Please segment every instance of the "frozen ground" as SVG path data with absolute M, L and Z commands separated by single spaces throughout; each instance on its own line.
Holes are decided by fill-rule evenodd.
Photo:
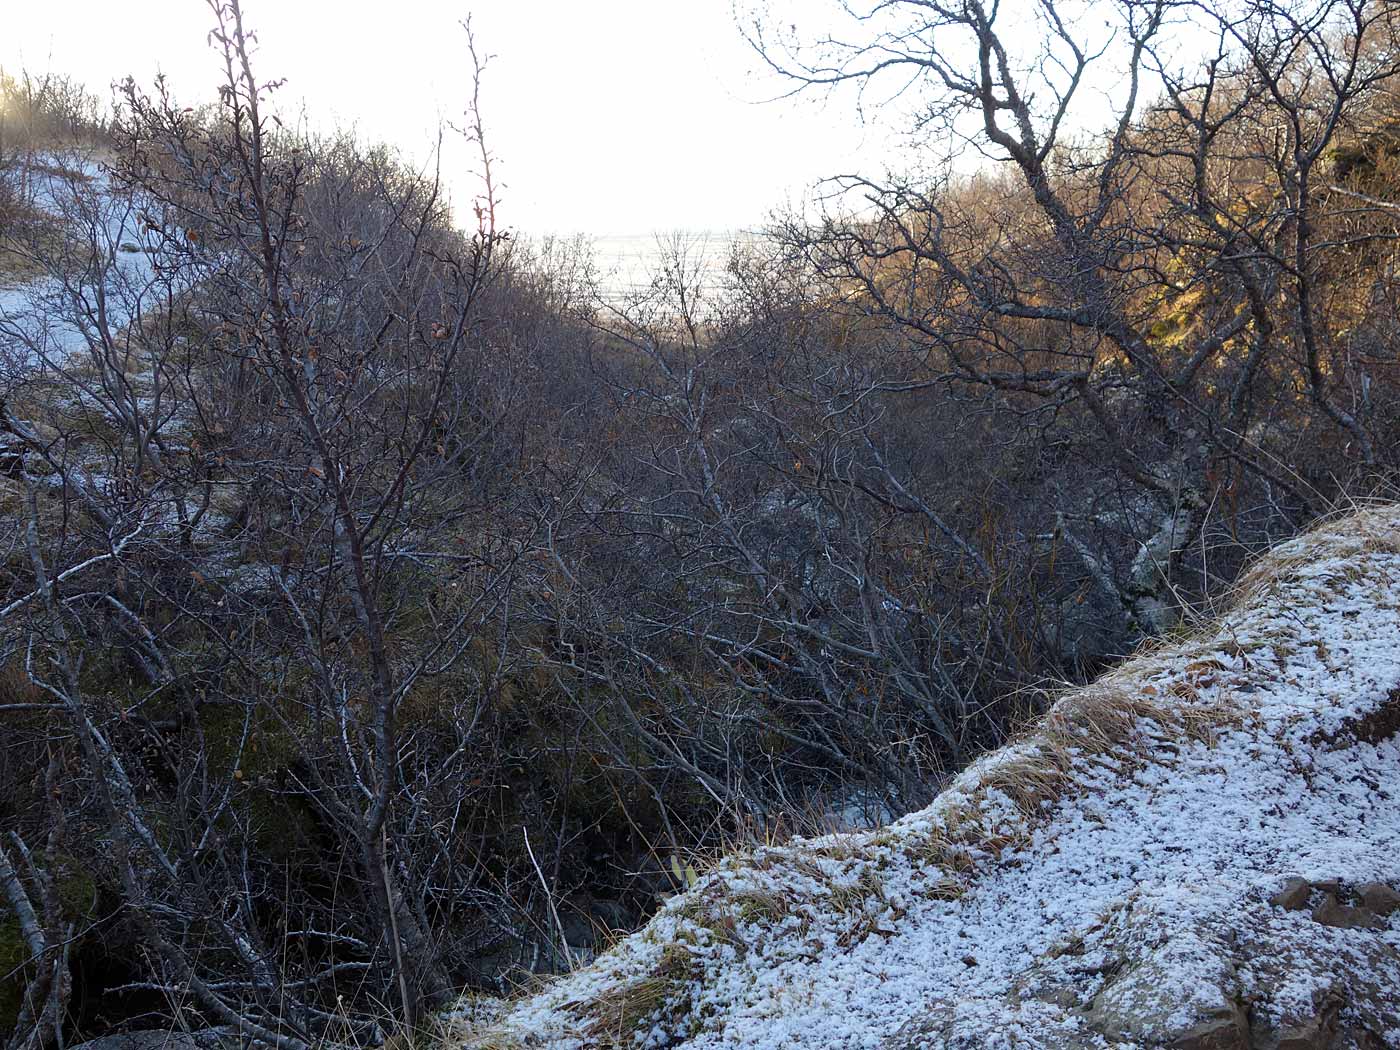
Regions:
M 1136 658 L 1092 687 L 1064 697 L 1035 733 L 972 766 L 928 808 L 874 832 L 829 837 L 730 858 L 592 966 L 555 982 L 483 1025 L 479 1006 L 464 1003 L 459 1039 L 483 1047 L 684 1046 L 694 1048 L 867 1048 L 1400 1046 L 1400 940 L 1394 910 L 1400 870 L 1400 509 L 1387 505 L 1356 514 L 1275 550 L 1247 578 L 1233 611 L 1188 641 Z

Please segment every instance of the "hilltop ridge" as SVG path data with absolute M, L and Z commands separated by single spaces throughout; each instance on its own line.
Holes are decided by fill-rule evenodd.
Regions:
M 665 906 L 649 925 L 608 954 L 464 1036 L 470 1048 L 603 1046 L 961 1048 L 1177 1047 L 1186 1050 L 1400 1046 L 1400 1014 L 1388 990 L 1400 987 L 1400 855 L 1400 743 L 1400 507 L 1385 504 L 1350 514 L 1273 549 L 1241 578 L 1227 612 L 1188 638 L 1142 653 L 1088 687 L 1068 693 L 1024 737 L 976 762 L 927 808 L 874 832 L 832 836 L 730 857 Z

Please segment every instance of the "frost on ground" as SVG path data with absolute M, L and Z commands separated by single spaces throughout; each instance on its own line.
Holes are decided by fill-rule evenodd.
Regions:
M 1273 550 L 1240 581 L 1232 609 L 1197 636 L 1133 659 L 1103 679 L 1060 700 L 1029 735 L 971 766 L 929 807 L 877 831 L 821 838 L 730 857 L 596 963 L 497 1013 L 463 1007 L 456 1038 L 470 1047 L 979 1048 L 1175 1047 L 1186 1050 L 1400 1046 L 1400 550 L 1400 506 L 1362 510 Z
M 117 187 L 92 150 L 35 158 L 21 169 L 20 198 L 26 207 L 57 222 L 68 242 L 63 253 L 46 263 L 60 272 L 16 284 L 0 284 L 0 362 L 11 365 L 59 364 L 71 354 L 103 347 L 170 290 L 169 283 L 160 279 L 140 221 L 141 210 L 134 195 Z

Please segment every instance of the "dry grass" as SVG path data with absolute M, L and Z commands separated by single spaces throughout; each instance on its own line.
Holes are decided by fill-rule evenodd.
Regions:
M 1296 574 L 1300 569 L 1325 557 L 1353 558 L 1373 553 L 1400 553 L 1400 516 L 1395 503 L 1358 504 L 1337 512 L 1306 534 L 1276 546 L 1259 557 L 1238 579 L 1228 593 L 1224 603 L 1224 611 L 1240 611 L 1277 590 L 1281 582 Z
M 36 704 L 45 703 L 49 698 L 33 681 L 18 657 L 0 665 L 0 706 L 11 704 Z
M 0 284 L 22 284 L 45 276 L 45 270 L 35 259 L 36 247 L 50 252 L 64 244 L 61 227 L 53 217 L 17 201 L 0 201 Z
M 724 903 L 733 908 L 740 920 L 751 925 L 777 924 L 792 914 L 794 902 L 778 887 L 745 889 L 727 897 Z
M 633 1035 L 640 1026 L 664 1013 L 683 1013 L 689 1002 L 688 986 L 700 977 L 703 967 L 690 947 L 677 941 L 663 946 L 655 968 L 643 977 L 618 985 L 586 1003 L 579 1004 L 580 1030 L 600 1047 L 620 1047 L 633 1045 Z

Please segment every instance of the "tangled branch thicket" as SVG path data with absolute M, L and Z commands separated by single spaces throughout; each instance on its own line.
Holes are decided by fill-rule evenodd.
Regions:
M 774 13 L 747 26 L 759 54 L 801 89 L 903 80 L 928 140 L 970 143 L 1002 163 L 978 176 L 835 180 L 819 213 L 788 217 L 734 253 L 719 288 L 679 244 L 649 290 L 624 303 L 601 297 L 583 248 L 513 239 L 498 221 L 490 151 L 475 97 L 463 132 L 477 159 L 478 197 L 454 214 L 437 180 L 349 137 L 305 138 L 279 126 L 236 0 L 212 0 L 223 83 L 216 105 L 189 110 L 156 86 L 122 85 L 110 120 L 68 83 L 6 82 L 0 142 L 0 543 L 0 1016 L 11 1050 L 39 1050 L 125 1025 L 189 1025 L 291 1050 L 417 1030 L 458 990 L 567 966 L 687 878 L 683 861 L 747 834 L 779 835 L 832 814 L 884 815 L 926 802 L 946 774 L 1004 738 L 1056 682 L 1082 680 L 1221 594 L 1247 556 L 1343 501 L 1391 492 L 1400 422 L 1396 247 L 1400 232 L 1400 24 L 1393 4 L 1355 0 L 1029 6 L 1043 32 L 1031 54 L 1004 34 L 1009 11 L 974 0 L 884 3 L 840 45 Z M 1103 133 L 1068 136 L 1096 62 L 1114 61 L 1129 87 Z M 1186 66 L 1167 53 L 1186 23 L 1215 50 Z

